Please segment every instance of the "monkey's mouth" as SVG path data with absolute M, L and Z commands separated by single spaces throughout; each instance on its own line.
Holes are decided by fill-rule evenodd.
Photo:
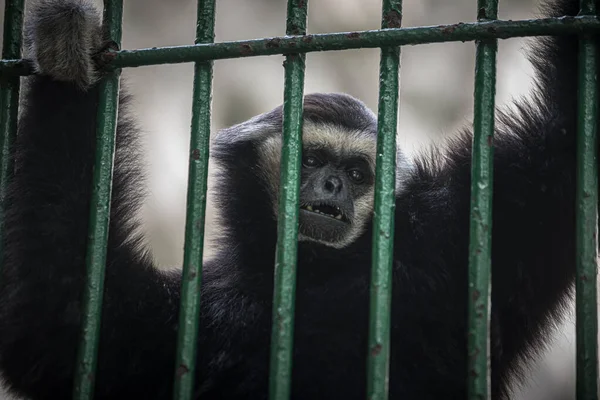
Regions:
M 326 217 L 336 220 L 340 222 L 344 222 L 348 223 L 349 219 L 341 209 L 341 208 L 335 205 L 323 203 L 314 203 L 310 204 L 305 204 L 300 206 L 301 209 L 311 213 L 317 214 Z

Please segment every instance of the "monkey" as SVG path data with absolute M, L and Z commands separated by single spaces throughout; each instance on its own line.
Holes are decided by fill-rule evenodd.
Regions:
M 31 399 L 68 398 L 72 390 L 81 325 L 88 219 L 95 146 L 96 111 L 102 70 L 98 55 L 107 45 L 96 10 L 85 0 L 47 0 L 30 7 L 25 32 L 26 55 L 37 73 L 28 77 L 16 140 L 11 150 L 16 169 L 7 189 L 0 288 L 0 370 L 11 392 Z M 578 35 L 536 38 L 528 55 L 536 70 L 535 87 L 528 99 L 517 100 L 510 111 L 497 110 L 494 145 L 491 323 L 491 391 L 494 399 L 506 399 L 523 363 L 527 364 L 542 349 L 571 296 L 575 273 L 575 216 Z M 291 399 L 363 399 L 366 395 L 369 306 L 377 132 L 377 117 L 362 101 L 343 93 L 313 93 L 304 96 L 296 298 Z M 467 302 L 472 130 L 464 129 L 443 146 L 409 159 L 399 148 L 394 224 L 389 395 L 391 399 L 464 399 L 467 393 Z M 215 241 L 216 254 L 203 264 L 194 396 L 203 399 L 267 399 L 282 128 L 282 106 L 218 132 L 211 144 L 210 155 L 219 167 L 213 195 L 224 230 Z M 166 399 L 172 396 L 180 298 L 181 272 L 156 269 L 134 214 L 143 198 L 144 183 L 137 141 L 140 137 L 125 89 L 121 90 L 98 361 L 94 387 L 95 399 Z M 547 0 L 542 7 L 545 17 L 574 16 L 580 11 L 578 0 Z

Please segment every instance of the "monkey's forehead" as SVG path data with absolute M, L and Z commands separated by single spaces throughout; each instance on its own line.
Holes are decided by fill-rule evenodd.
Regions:
M 376 150 L 376 130 L 351 130 L 342 126 L 320 122 L 316 123 L 310 120 L 304 120 L 302 132 L 302 139 L 303 147 L 325 149 L 330 153 L 342 157 L 354 155 L 362 155 L 374 163 Z M 216 146 L 225 148 L 246 142 L 252 142 L 261 148 L 264 144 L 275 145 L 274 149 L 281 149 L 282 129 L 278 126 L 262 123 L 256 123 L 230 128 L 220 133 L 215 140 Z
M 306 121 L 303 128 L 303 145 L 306 147 L 314 147 L 328 149 L 338 156 L 343 157 L 357 155 L 362 155 L 366 157 L 374 163 L 376 151 L 376 136 L 372 135 L 371 131 L 355 130 L 351 130 L 335 125 L 323 124 Z

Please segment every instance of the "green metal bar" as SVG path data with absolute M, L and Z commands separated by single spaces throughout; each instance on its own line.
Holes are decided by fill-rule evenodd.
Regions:
M 374 48 L 448 42 L 481 40 L 485 39 L 574 34 L 575 33 L 596 33 L 600 31 L 600 22 L 596 17 L 587 16 L 505 21 L 500 20 L 435 26 L 349 32 L 265 38 L 242 41 L 231 41 L 212 44 L 203 44 L 130 50 L 120 50 L 111 65 L 116 68 L 138 67 L 148 65 L 169 64 L 284 54 L 289 54 L 364 48 Z M 10 74 L 27 75 L 32 73 L 30 66 L 22 60 L 14 59 L 0 60 L 0 74 Z
M 598 150 L 597 125 L 598 117 L 598 90 L 597 86 L 598 56 L 593 35 L 584 35 L 580 40 L 579 63 L 579 83 L 578 100 L 579 106 L 577 152 L 576 231 L 576 262 L 577 268 L 576 291 L 576 381 L 576 396 L 578 400 L 598 400 L 598 349 L 597 276 L 598 168 L 597 154 Z M 581 15 L 593 15 L 597 12 L 595 1 L 581 0 Z
M 199 327 L 200 303 L 205 225 L 205 218 L 211 120 L 213 61 L 204 61 L 195 64 L 193 104 L 189 160 L 187 207 L 184 256 L 176 365 L 175 374 L 174 399 L 192 399 L 194 389 L 198 331 Z M 215 13 L 215 0 L 198 0 L 196 43 L 212 43 L 214 39 Z
M 594 17 L 564 17 L 549 19 L 514 21 L 495 21 L 476 23 L 468 23 L 427 27 L 404 28 L 379 31 L 366 31 L 298 36 L 221 43 L 206 45 L 169 47 L 156 49 L 126 50 L 119 52 L 113 64 L 116 67 L 134 67 L 144 65 L 191 62 L 212 59 L 222 59 L 281 54 L 286 54 L 364 48 L 372 48 L 458 41 L 470 41 L 487 39 L 574 33 L 581 33 L 585 31 L 591 33 L 600 31 L 600 22 Z
M 284 64 L 285 73 L 283 113 L 283 137 L 281 163 L 278 220 L 277 228 L 278 238 L 275 261 L 270 364 L 269 400 L 286 400 L 290 398 L 292 372 L 293 338 L 295 302 L 299 199 L 302 145 L 304 73 L 305 73 L 305 54 L 291 54 L 286 56 Z M 308 0 L 288 0 L 287 12 L 286 35 L 306 35 Z
M 8 182 L 13 173 L 14 161 L 11 155 L 11 149 L 17 130 L 20 83 L 19 76 L 9 77 L 0 77 L 0 202 L 0 236 L 4 235 L 4 212 L 7 206 L 5 196 Z M 6 0 L 5 10 L 2 58 L 21 58 L 22 27 L 23 21 L 24 0 Z M 0 240 L 0 258 L 3 253 L 3 240 Z
M 392 273 L 394 244 L 396 157 L 396 141 L 399 87 L 400 47 L 382 47 L 381 51 L 378 114 L 378 128 L 375 191 L 374 198 L 372 272 L 371 271 L 369 330 L 367 361 L 367 399 L 372 400 L 387 400 L 389 392 L 390 324 L 392 289 Z M 381 25 L 383 29 L 400 27 L 402 18 L 402 0 L 384 0 L 382 6 L 382 20 Z
M 493 149 L 497 40 L 490 39 L 477 42 L 474 103 L 473 140 L 471 180 L 470 242 L 469 251 L 468 318 L 468 399 L 487 399 L 491 397 L 490 388 L 489 332 L 490 317 L 492 221 L 493 161 Z M 478 0 L 478 21 L 497 19 L 498 0 Z
M 93 398 L 101 320 L 104 281 L 110 212 L 115 143 L 119 96 L 120 70 L 115 70 L 99 83 L 100 93 L 97 114 L 97 142 L 91 201 L 89 233 L 87 247 L 86 262 L 87 284 L 84 291 L 81 339 L 77 357 L 77 369 L 74 384 L 73 397 L 80 400 Z M 108 35 L 119 47 L 121 42 L 121 30 L 123 5 L 122 0 L 104 0 L 104 25 Z

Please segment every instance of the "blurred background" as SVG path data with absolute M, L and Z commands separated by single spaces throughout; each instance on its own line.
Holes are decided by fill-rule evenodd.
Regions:
M 150 195 L 142 213 L 144 228 L 158 264 L 164 268 L 182 265 L 188 152 L 190 130 L 193 70 L 192 63 L 126 69 L 123 73 L 124 83 L 134 96 L 134 105 L 143 133 Z M 401 90 L 398 134 L 399 144 L 408 154 L 471 123 L 472 118 L 475 45 L 471 42 L 424 45 L 403 48 L 401 58 Z M 274 108 L 283 102 L 283 55 L 216 61 L 214 69 L 212 125 L 213 132 Z M 196 0 L 125 0 L 123 49 L 194 44 Z M 307 54 L 305 92 L 345 92 L 362 99 L 372 110 L 377 111 L 379 54 L 378 48 Z M 539 361 L 531 366 L 521 385 L 515 385 L 514 399 L 549 400 L 574 399 L 574 328 L 572 312 L 558 328 L 554 340 Z M 216 41 L 229 41 L 285 35 L 286 0 L 218 0 L 217 4 Z M 312 0 L 309 5 L 308 33 L 319 33 L 375 29 L 380 27 L 381 0 Z M 532 72 L 524 52 L 528 39 L 500 40 L 498 56 L 497 106 L 510 106 L 511 99 L 526 95 L 530 89 Z M 472 21 L 476 19 L 476 0 L 404 0 L 403 26 L 431 25 Z M 499 19 L 522 19 L 537 17 L 539 0 L 502 0 L 500 6 Z M 207 240 L 219 226 L 210 197 L 207 212 Z M 1 10 L 5 0 L 0 0 Z

